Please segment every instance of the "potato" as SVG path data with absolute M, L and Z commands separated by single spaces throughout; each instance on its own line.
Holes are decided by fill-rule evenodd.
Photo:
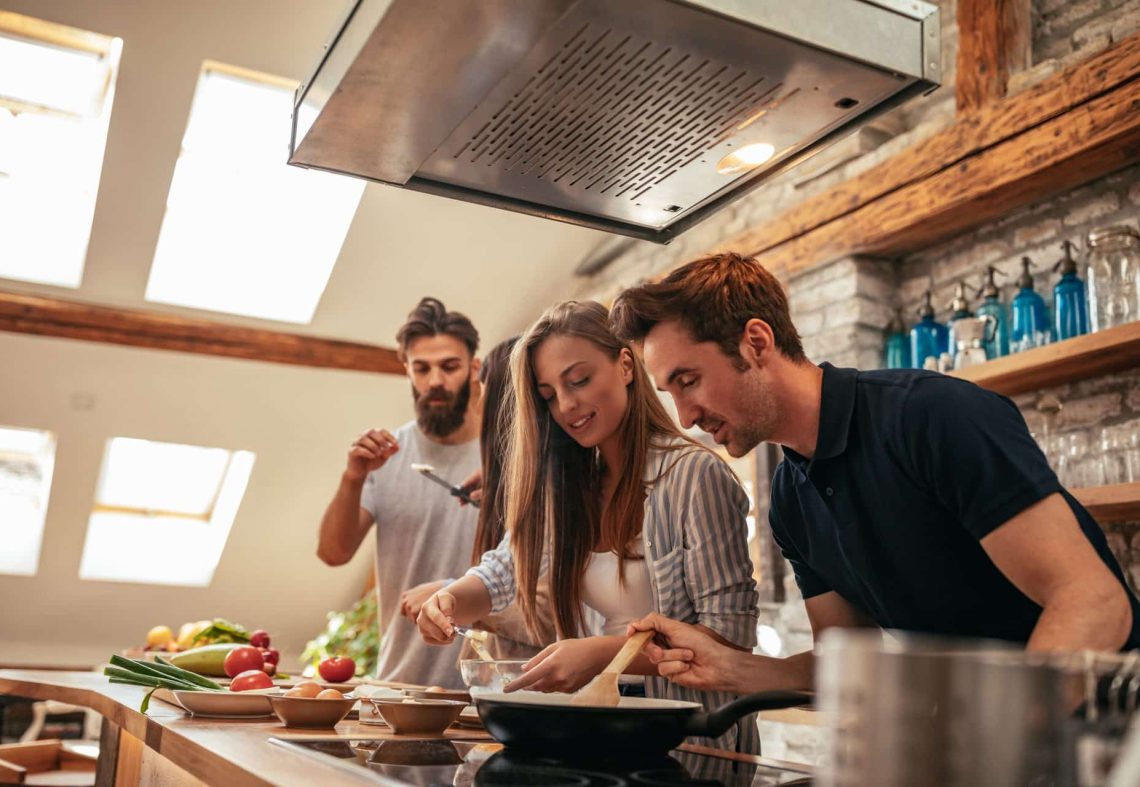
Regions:
M 329 688 L 321 691 L 316 696 L 317 699 L 343 699 L 343 694 L 338 690 Z

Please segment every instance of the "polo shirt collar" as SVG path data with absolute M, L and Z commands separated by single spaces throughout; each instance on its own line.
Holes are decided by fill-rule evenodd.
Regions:
M 819 365 L 823 373 L 821 393 L 821 407 L 816 449 L 811 462 L 839 457 L 846 450 L 855 403 L 857 370 L 837 368 L 826 362 Z M 784 446 L 783 452 L 802 468 L 809 464 L 809 460 Z

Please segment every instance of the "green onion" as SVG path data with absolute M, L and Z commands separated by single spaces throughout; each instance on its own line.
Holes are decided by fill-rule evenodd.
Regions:
M 224 690 L 222 686 L 216 682 L 206 677 L 185 669 L 176 666 L 168 662 L 160 656 L 156 655 L 153 667 L 170 676 L 188 682 L 194 683 L 206 689 L 218 691 Z

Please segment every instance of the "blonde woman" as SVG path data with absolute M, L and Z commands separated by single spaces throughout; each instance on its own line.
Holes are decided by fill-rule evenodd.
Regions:
M 517 343 L 511 358 L 515 413 L 504 482 L 506 539 L 463 577 L 426 601 L 417 620 L 422 636 L 429 643 L 446 644 L 454 639 L 453 625 L 472 622 L 516 600 L 530 626 L 543 623 L 535 602 L 540 574 L 548 573 L 558 641 L 535 656 L 510 690 L 575 691 L 600 672 L 620 648 L 628 623 L 652 611 L 695 624 L 720 644 L 749 651 L 755 643 L 757 597 L 746 542 L 747 498 L 726 464 L 683 436 L 666 413 L 638 359 L 609 330 L 607 309 L 594 302 L 567 302 L 549 309 Z M 703 692 L 665 682 L 647 658 L 641 656 L 629 667 L 626 692 L 696 701 L 712 708 L 734 698 L 727 692 Z M 755 725 L 750 717 L 710 745 L 747 752 L 759 751 Z

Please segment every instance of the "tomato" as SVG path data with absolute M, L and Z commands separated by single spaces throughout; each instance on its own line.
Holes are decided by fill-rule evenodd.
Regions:
M 263 652 L 263 656 L 266 663 L 270 663 L 275 665 L 279 664 L 279 651 L 275 649 L 268 649 Z
M 270 638 L 268 633 L 264 630 L 255 630 L 250 636 L 250 645 L 256 648 L 268 648 L 270 644 Z
M 253 669 L 242 672 L 234 677 L 230 685 L 230 690 L 236 692 L 271 688 L 273 684 L 272 678 L 263 671 L 259 669 Z
M 223 665 L 226 675 L 232 678 L 241 673 L 251 670 L 262 670 L 264 663 L 264 658 L 257 648 L 248 646 L 243 646 L 234 649 L 227 654 Z
M 342 683 L 348 681 L 355 675 L 356 667 L 355 662 L 350 658 L 332 657 L 322 661 L 318 666 L 318 671 L 324 680 L 334 683 Z

